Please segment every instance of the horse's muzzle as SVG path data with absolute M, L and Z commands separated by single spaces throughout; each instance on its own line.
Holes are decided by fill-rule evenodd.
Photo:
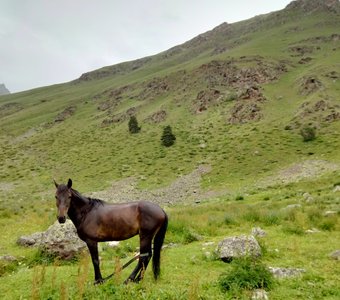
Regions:
M 66 217 L 64 216 L 59 216 L 58 219 L 59 223 L 62 224 L 66 222 Z

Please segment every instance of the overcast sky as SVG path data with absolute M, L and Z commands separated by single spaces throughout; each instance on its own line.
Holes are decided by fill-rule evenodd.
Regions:
M 81 74 L 101 67 L 156 54 L 184 42 L 225 22 L 232 23 L 259 15 L 282 9 L 292 0 L 50 0 L 0 0 L 0 83 L 4 83 L 11 92 L 15 92 L 72 80 L 78 78 Z

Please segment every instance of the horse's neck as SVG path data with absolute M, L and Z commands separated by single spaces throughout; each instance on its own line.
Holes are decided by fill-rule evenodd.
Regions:
M 82 221 L 83 217 L 83 212 L 90 203 L 90 200 L 85 197 L 84 197 L 77 193 L 72 193 L 71 202 L 70 209 L 69 207 L 68 213 L 69 217 L 76 227 L 78 227 Z

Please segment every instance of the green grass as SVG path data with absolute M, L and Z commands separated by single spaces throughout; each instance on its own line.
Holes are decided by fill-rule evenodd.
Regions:
M 77 300 L 80 296 L 97 299 L 108 299 L 114 294 L 117 299 L 131 299 L 135 298 L 156 299 L 160 297 L 167 299 L 193 299 L 204 298 L 223 299 L 234 296 L 247 298 L 251 288 L 234 287 L 229 291 L 221 290 L 218 283 L 225 272 L 233 272 L 233 265 L 226 264 L 216 258 L 214 252 L 218 242 L 225 237 L 242 234 L 250 234 L 252 227 L 259 226 L 267 232 L 267 236 L 259 239 L 263 253 L 261 261 L 264 266 L 305 268 L 306 273 L 298 278 L 279 280 L 275 279 L 268 293 L 272 299 L 281 299 L 287 295 L 294 299 L 302 295 L 317 298 L 323 296 L 327 299 L 336 299 L 340 292 L 337 283 L 339 273 L 336 264 L 328 256 L 331 252 L 340 247 L 339 240 L 340 224 L 338 218 L 330 219 L 322 214 L 335 204 L 328 201 L 328 193 L 332 193 L 332 185 L 326 182 L 330 179 L 326 177 L 324 183 L 320 182 L 309 192 L 318 199 L 313 203 L 302 203 L 302 207 L 287 211 L 285 207 L 293 202 L 304 186 L 303 182 L 292 187 L 281 187 L 280 191 L 267 189 L 250 194 L 242 201 L 234 201 L 230 195 L 199 204 L 182 206 L 172 206 L 166 208 L 170 221 L 165 243 L 171 246 L 164 249 L 162 253 L 162 274 L 159 282 L 154 282 L 150 268 L 147 272 L 143 283 L 126 285 L 121 284 L 131 271 L 131 267 L 117 274 L 112 280 L 100 286 L 92 286 L 93 272 L 89 256 L 86 252 L 79 260 L 69 263 L 63 263 L 57 260 L 41 259 L 38 250 L 23 248 L 15 245 L 15 231 L 19 217 L 15 220 L 9 219 L 2 221 L 10 229 L 6 234 L 2 246 L 8 252 L 23 257 L 15 264 L 1 268 L 0 284 L 2 293 L 9 299 L 29 298 L 38 299 L 57 299 L 65 297 Z M 113 250 L 102 244 L 100 248 L 102 271 L 104 275 L 108 275 L 132 256 L 138 244 L 138 238 L 122 242 L 119 248 Z M 37 224 L 50 224 L 51 212 L 42 209 L 35 214 L 29 211 L 25 219 L 20 221 L 29 233 L 38 229 Z M 309 228 L 316 228 L 321 232 L 313 234 L 304 233 Z M 325 222 L 332 222 L 332 228 L 323 226 Z M 262 200 L 265 193 L 270 199 Z M 244 283 L 246 287 L 248 280 L 245 276 Z M 12 288 L 15 283 L 16 289 Z

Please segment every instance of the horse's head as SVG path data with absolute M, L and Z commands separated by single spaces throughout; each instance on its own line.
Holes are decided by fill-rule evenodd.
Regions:
M 56 201 L 56 205 L 58 210 L 58 214 L 57 218 L 60 224 L 61 223 L 65 223 L 66 221 L 66 217 L 68 210 L 70 206 L 71 198 L 71 193 L 72 181 L 73 180 L 69 179 L 67 185 L 62 184 L 58 184 L 54 181 L 57 190 L 55 195 Z

